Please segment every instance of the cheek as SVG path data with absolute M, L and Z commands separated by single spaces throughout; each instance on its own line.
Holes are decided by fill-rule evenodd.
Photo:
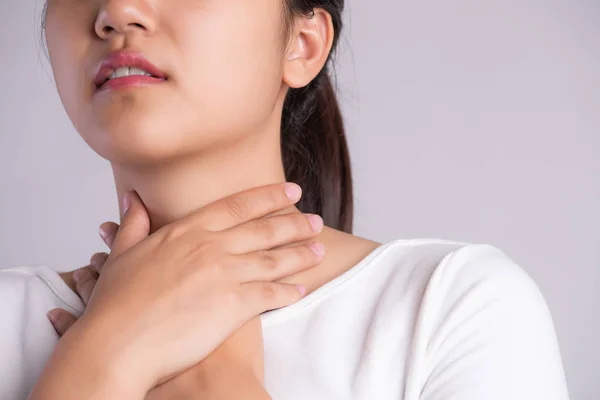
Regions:
M 237 140 L 262 124 L 272 115 L 281 87 L 282 68 L 279 24 L 280 12 L 274 0 L 234 1 L 189 3 L 185 0 L 179 0 L 180 7 L 165 8 L 159 12 L 163 23 L 157 36 L 150 37 L 140 46 L 150 53 L 162 55 L 165 64 L 173 74 L 173 81 L 165 86 L 102 98 L 92 97 L 91 77 L 86 75 L 92 66 L 87 63 L 101 58 L 106 49 L 101 46 L 94 47 L 88 31 L 95 21 L 80 17 L 95 15 L 83 8 L 87 2 L 65 1 L 48 15 L 47 28 L 48 45 L 53 71 L 61 99 L 71 121 L 83 138 L 98 154 L 112 161 L 125 160 L 133 162 L 161 159 Z
M 81 119 L 87 106 L 89 97 L 91 97 L 93 89 L 90 78 L 87 74 L 88 68 L 86 61 L 90 59 L 89 37 L 80 33 L 89 31 L 88 27 L 89 22 L 80 17 L 76 18 L 68 18 L 64 16 L 75 15 L 81 16 L 87 13 L 73 9 L 69 12 L 63 9 L 65 5 L 57 5 L 49 8 L 46 24 L 46 37 L 51 66 L 59 95 L 67 113 L 76 128 L 82 125 Z
M 181 64 L 178 68 L 183 99 L 193 106 L 195 115 L 202 120 L 202 126 L 220 131 L 227 129 L 233 131 L 250 127 L 261 123 L 272 114 L 282 81 L 281 49 L 279 45 L 278 26 L 274 22 L 276 18 L 268 18 L 260 19 L 243 12 L 244 6 L 242 10 L 225 12 L 226 18 L 205 19 L 202 24 L 187 27 L 187 32 L 179 31 L 177 37 L 187 38 L 180 44 Z

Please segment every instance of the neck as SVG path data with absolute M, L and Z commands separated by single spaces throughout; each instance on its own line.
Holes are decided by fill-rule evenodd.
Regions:
M 154 232 L 163 226 L 178 220 L 203 207 L 218 200 L 241 191 L 265 185 L 285 182 L 285 177 L 280 148 L 279 129 L 273 129 L 269 134 L 276 136 L 260 135 L 248 135 L 245 140 L 221 149 L 212 148 L 204 152 L 159 165 L 149 166 L 126 166 L 113 163 L 113 169 L 119 199 L 122 199 L 126 191 L 134 190 L 139 194 L 147 209 L 150 217 L 150 233 Z M 354 250 L 350 253 L 347 248 L 338 244 L 340 236 L 335 230 L 327 227 L 315 239 L 326 246 L 326 256 L 317 269 L 313 268 L 293 274 L 280 281 L 286 283 L 303 284 L 311 292 L 343 271 L 347 265 L 352 265 L 358 261 Z M 273 214 L 282 214 L 301 212 L 293 206 Z M 124 205 L 120 200 L 121 213 Z M 359 250 L 361 246 L 353 246 Z
M 221 148 L 214 148 L 159 165 L 139 166 L 112 164 L 118 196 L 121 200 L 126 191 L 135 190 L 143 201 L 149 213 L 152 233 L 165 225 L 180 219 L 213 202 L 244 190 L 269 184 L 285 182 L 285 177 L 280 149 L 279 132 L 278 128 L 275 132 L 258 135 L 247 135 L 244 139 Z M 295 206 L 277 213 L 299 212 Z M 120 200 L 121 212 L 124 206 Z

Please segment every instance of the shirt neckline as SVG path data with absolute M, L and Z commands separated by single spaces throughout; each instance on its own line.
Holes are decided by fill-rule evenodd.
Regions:
M 399 239 L 386 243 L 382 244 L 375 248 L 356 264 L 338 276 L 321 286 L 311 293 L 292 305 L 282 308 L 265 312 L 260 315 L 263 328 L 286 319 L 290 318 L 309 307 L 316 302 L 334 291 L 338 287 L 342 285 L 365 269 L 377 259 L 390 247 L 394 244 L 407 241 L 403 239 Z
M 352 267 L 292 305 L 282 308 L 265 312 L 260 315 L 263 328 L 270 325 L 293 316 L 302 310 L 304 310 L 322 298 L 326 296 L 358 274 L 383 255 L 387 249 L 398 243 L 410 243 L 426 241 L 429 242 L 433 239 L 397 239 L 380 245 L 373 250 Z M 67 285 L 58 272 L 47 266 L 43 265 L 39 271 L 40 278 L 44 280 L 57 297 L 67 305 L 71 312 L 79 317 L 85 310 L 85 305 L 79 296 Z M 442 240 L 433 240 L 433 241 L 446 243 L 448 241 Z
M 275 310 L 268 311 L 259 315 L 264 326 L 273 323 L 283 318 L 287 318 L 300 310 L 305 308 L 332 291 L 336 287 L 342 284 L 362 270 L 387 248 L 394 243 L 401 241 L 401 239 L 379 245 L 355 265 L 340 275 L 320 287 L 296 303 L 286 307 Z M 52 291 L 69 309 L 68 311 L 79 317 L 85 310 L 85 305 L 79 296 L 66 283 L 62 278 L 59 273 L 46 265 L 42 265 L 38 272 L 38 276 L 45 281 L 48 286 Z

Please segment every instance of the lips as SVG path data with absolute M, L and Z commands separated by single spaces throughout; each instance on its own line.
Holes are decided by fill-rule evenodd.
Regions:
M 159 82 L 167 80 L 167 75 L 157 67 L 150 62 L 140 53 L 132 51 L 117 51 L 110 54 L 101 61 L 98 67 L 94 82 L 97 89 L 102 88 L 107 82 L 111 82 L 114 80 L 127 79 L 126 77 L 118 78 L 112 80 L 108 80 L 118 68 L 127 67 L 140 69 L 151 75 L 147 77 L 149 81 Z

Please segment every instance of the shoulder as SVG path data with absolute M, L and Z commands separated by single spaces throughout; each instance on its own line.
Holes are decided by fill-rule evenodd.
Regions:
M 497 247 L 487 244 L 466 244 L 448 253 L 435 267 L 428 282 L 426 294 L 423 296 L 428 299 L 430 305 L 449 312 L 454 307 L 458 307 L 458 302 L 466 303 L 462 307 L 470 304 L 474 307 L 495 304 L 494 309 L 501 307 L 526 309 L 527 307 L 539 309 L 548 312 L 545 300 L 538 286 L 526 271 L 504 252 Z
M 413 364 L 410 373 L 412 389 L 423 394 L 423 398 L 433 398 L 442 393 L 446 396 L 459 393 L 465 398 L 516 399 L 536 398 L 567 399 L 565 378 L 557 339 L 551 313 L 538 286 L 524 269 L 498 248 L 488 244 L 458 244 L 444 255 L 438 244 L 428 243 L 421 248 L 422 254 L 414 260 L 430 260 L 419 265 L 423 270 L 419 276 L 422 287 L 416 307 L 416 319 L 411 347 Z M 423 388 L 418 382 L 423 378 L 429 383 Z M 433 260 L 426 254 L 434 254 Z M 413 252 L 418 246 L 407 250 Z
M 439 324 L 461 315 L 480 315 L 485 318 L 494 313 L 504 313 L 503 316 L 511 315 L 514 320 L 520 315 L 534 314 L 533 320 L 547 325 L 546 328 L 551 329 L 550 311 L 538 286 L 526 271 L 504 252 L 493 245 L 468 243 L 433 239 L 419 239 L 415 240 L 392 242 L 388 244 L 389 248 L 382 251 L 381 262 L 391 264 L 394 277 L 401 275 L 408 281 L 408 290 L 416 290 L 419 298 L 418 311 L 422 320 L 435 320 Z
M 490 297 L 507 295 L 511 300 L 515 300 L 515 296 L 536 297 L 541 296 L 539 288 L 525 270 L 499 248 L 489 244 L 478 244 L 439 239 L 414 239 L 410 240 L 399 240 L 388 243 L 380 247 L 379 263 L 391 265 L 394 274 L 410 274 L 413 280 L 419 280 L 421 285 L 427 290 L 422 294 L 433 302 L 435 298 L 447 300 L 449 296 L 459 296 L 465 292 L 471 292 L 478 287 L 486 288 L 480 295 Z
M 6 269 L 0 270 L 0 312 L 3 318 L 0 324 L 0 345 L 2 356 L 0 367 L 0 389 L 0 399 L 24 399 L 40 374 L 58 339 L 57 335 L 47 317 L 48 311 L 55 308 L 63 308 L 78 316 L 83 309 L 83 304 L 76 294 L 72 292 L 58 274 L 47 266 L 33 266 Z
M 26 308 L 35 306 L 46 307 L 61 307 L 76 315 L 80 314 L 84 310 L 84 306 L 80 299 L 71 289 L 60 274 L 45 265 L 39 265 L 37 266 L 27 266 L 4 269 L 0 270 L 0 301 L 4 306 L 19 310 L 21 312 L 27 312 Z
M 482 285 L 491 285 L 502 289 L 507 284 L 514 288 L 519 288 L 527 292 L 538 291 L 537 286 L 523 268 L 510 258 L 505 252 L 494 246 L 487 244 L 465 244 L 448 253 L 436 267 L 431 279 L 431 285 L 437 285 L 439 289 L 445 288 L 457 290 L 465 289 L 475 283 Z

